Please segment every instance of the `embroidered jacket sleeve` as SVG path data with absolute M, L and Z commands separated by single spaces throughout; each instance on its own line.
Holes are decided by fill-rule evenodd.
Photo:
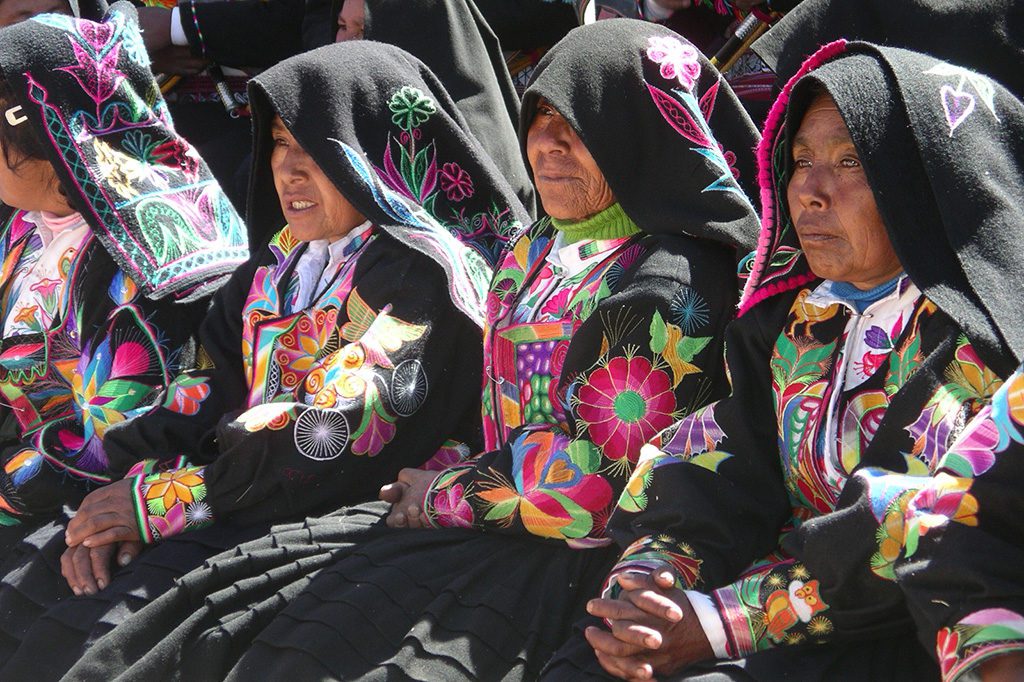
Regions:
M 996 394 L 991 404 L 974 419 L 940 463 L 938 474 L 906 504 L 906 547 L 902 558 L 896 563 L 896 574 L 924 645 L 936 653 L 944 681 L 963 679 L 987 659 L 1011 652 L 1024 652 L 1024 497 L 1020 494 L 1024 484 L 1024 373 L 1018 369 Z
M 616 575 L 629 570 L 646 570 L 661 562 L 674 567 L 682 588 L 712 588 L 734 578 L 757 558 L 767 555 L 777 541 L 778 533 L 790 512 L 778 459 L 769 361 L 775 340 L 763 330 L 779 330 L 787 305 L 775 303 L 779 310 L 756 309 L 731 324 L 726 333 L 727 364 L 732 384 L 732 394 L 695 412 L 652 439 L 624 491 L 609 524 L 610 535 L 626 550 L 608 578 L 605 592 L 618 593 Z
M 119 473 L 109 460 L 102 440 L 108 430 L 154 409 L 159 403 L 163 389 L 183 360 L 192 360 L 193 332 L 202 304 L 177 305 L 167 301 L 155 302 L 143 297 L 134 283 L 117 269 L 95 241 L 66 288 L 68 319 L 44 334 L 26 335 L 3 341 L 5 357 L 22 356 L 23 381 L 5 381 L 4 409 L 17 414 L 19 436 L 5 442 L 2 452 L 3 468 L 0 472 L 0 509 L 16 516 L 51 514 L 66 503 L 74 503 L 95 487 L 114 480 Z
M 733 311 L 735 282 L 727 257 L 717 250 L 698 244 L 650 249 L 624 276 L 617 291 L 600 301 L 571 338 L 559 381 L 562 388 L 547 395 L 564 395 L 565 425 L 526 425 L 512 431 L 500 450 L 484 453 L 468 464 L 443 471 L 433 483 L 425 500 L 425 512 L 435 525 L 467 527 L 550 538 L 581 547 L 606 542 L 605 521 L 638 458 L 640 447 L 662 427 L 726 390 L 722 353 L 723 330 Z M 679 301 L 692 301 L 696 308 L 681 310 Z
M 140 472 L 135 476 L 136 506 L 144 541 L 152 541 L 222 519 L 245 523 L 281 519 L 293 514 L 311 513 L 374 497 L 382 484 L 395 479 L 400 468 L 421 466 L 453 436 L 473 440 L 466 423 L 478 423 L 480 360 L 480 330 L 452 305 L 443 273 L 432 262 L 405 247 L 383 242 L 360 257 L 345 311 L 339 311 L 335 324 L 305 330 L 312 335 L 337 333 L 338 343 L 321 345 L 293 396 L 226 414 L 213 431 L 216 447 L 212 460 L 166 471 Z

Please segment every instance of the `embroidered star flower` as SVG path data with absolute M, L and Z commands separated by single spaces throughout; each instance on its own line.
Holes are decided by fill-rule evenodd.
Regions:
M 472 180 L 470 175 L 456 163 L 444 163 L 440 172 L 440 183 L 442 190 L 446 192 L 447 198 L 451 201 L 461 201 L 472 196 L 474 192 Z
M 160 473 L 157 478 L 149 487 L 145 494 L 147 506 L 159 500 L 162 504 L 163 509 L 169 509 L 179 502 L 187 504 L 192 503 L 197 497 L 202 498 L 206 494 L 199 494 L 198 488 L 204 485 L 204 478 L 192 468 Z

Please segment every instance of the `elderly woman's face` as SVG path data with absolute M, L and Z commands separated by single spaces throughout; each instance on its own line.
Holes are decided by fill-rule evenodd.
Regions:
M 902 266 L 894 251 L 849 132 L 833 100 L 827 95 L 819 95 L 807 109 L 792 145 L 793 171 L 787 190 L 788 205 L 802 248 L 814 273 L 820 277 L 835 281 L 844 281 L 866 290 L 890 280 L 902 271 Z
M 275 117 L 271 127 L 273 146 L 270 163 L 281 207 L 293 235 L 301 241 L 327 240 L 336 241 L 364 222 L 365 218 L 352 206 L 304 149 L 298 143 L 279 117 Z
M 527 155 L 545 212 L 553 218 L 570 221 L 578 221 L 590 217 L 612 205 L 615 199 L 610 188 L 592 156 L 563 116 L 556 111 L 546 100 L 540 99 L 536 113 L 527 133 Z

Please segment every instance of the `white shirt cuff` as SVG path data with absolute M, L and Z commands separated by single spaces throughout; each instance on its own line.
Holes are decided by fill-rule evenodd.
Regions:
M 685 594 L 695 613 L 717 659 L 728 659 L 726 648 L 726 635 L 723 622 L 711 597 L 700 592 L 687 590 Z
M 189 44 L 187 36 L 183 28 L 180 12 L 180 8 L 176 6 L 171 10 L 170 27 L 170 37 L 172 45 L 177 46 L 188 46 Z

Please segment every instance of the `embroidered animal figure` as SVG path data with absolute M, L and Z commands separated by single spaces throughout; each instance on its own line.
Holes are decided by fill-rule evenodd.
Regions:
M 780 589 L 769 595 L 765 602 L 765 624 L 770 637 L 777 642 L 782 642 L 788 630 L 798 622 L 808 623 L 814 614 L 827 608 L 819 595 L 819 583 L 816 579 L 806 583 L 795 579 L 788 585 L 788 590 Z

